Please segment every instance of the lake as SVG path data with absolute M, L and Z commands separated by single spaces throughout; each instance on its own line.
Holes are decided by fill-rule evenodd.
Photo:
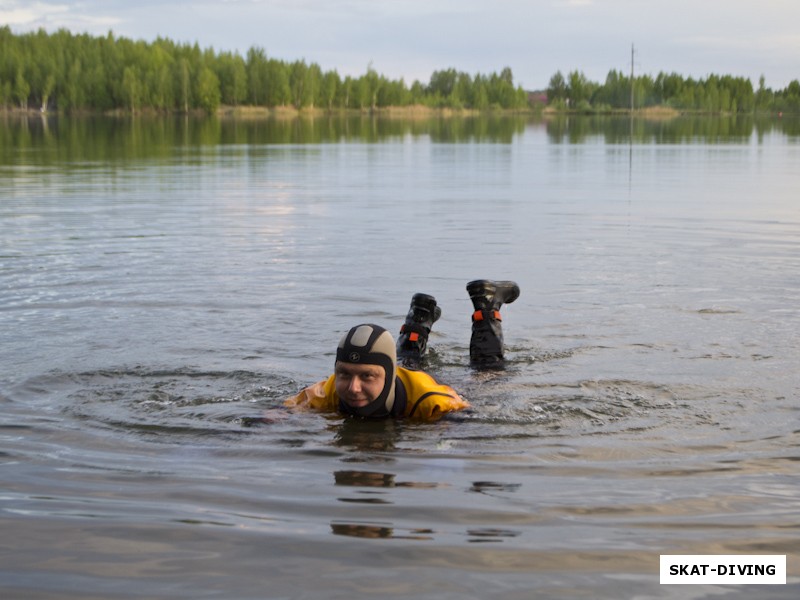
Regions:
M 0 122 L 0 590 L 4 598 L 48 599 L 203 598 L 752 598 L 797 598 L 800 593 L 800 199 L 800 122 L 783 118 L 682 118 L 667 120 L 574 117 L 540 120 L 519 116 L 404 120 L 364 117 L 237 121 L 173 118 L 6 118 Z M 259 419 L 294 392 L 331 374 L 339 336 L 359 322 L 380 323 L 396 335 L 415 292 L 433 294 L 444 312 L 431 333 L 427 370 L 469 399 L 473 408 L 435 423 L 360 422 L 331 415 L 292 413 L 268 423 Z M 660 586 L 659 557 L 664 554 L 786 554 L 787 585 Z M 508 364 L 504 372 L 475 372 L 467 365 L 472 307 L 464 285 L 477 278 L 515 280 L 522 296 L 502 309 Z

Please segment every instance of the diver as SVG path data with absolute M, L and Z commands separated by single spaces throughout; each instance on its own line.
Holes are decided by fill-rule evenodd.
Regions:
M 434 420 L 449 412 L 468 408 L 469 404 L 452 387 L 440 383 L 419 368 L 427 349 L 427 342 L 432 326 L 441 317 L 441 309 L 432 295 L 417 293 L 412 298 L 410 307 L 396 344 L 391 334 L 385 328 L 372 324 L 357 324 L 342 337 L 337 348 L 334 372 L 329 378 L 306 388 L 285 402 L 285 406 L 292 408 L 308 408 L 370 419 L 403 418 Z M 514 281 L 475 280 L 467 284 L 467 291 L 473 304 L 470 363 L 475 369 L 502 369 L 504 365 L 504 350 L 500 311 L 502 304 L 516 301 L 521 291 Z M 399 358 L 402 366 L 396 365 Z

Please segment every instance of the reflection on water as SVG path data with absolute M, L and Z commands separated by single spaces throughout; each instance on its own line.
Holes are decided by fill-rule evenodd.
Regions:
M 376 453 L 393 451 L 401 435 L 400 425 L 393 421 L 379 421 L 366 423 L 349 417 L 342 422 L 330 427 L 334 434 L 334 442 L 336 446 L 364 453 L 373 458 Z
M 686 116 L 658 119 L 618 117 L 587 117 L 561 116 L 546 120 L 548 136 L 552 143 L 582 144 L 593 138 L 601 138 L 605 144 L 624 144 L 632 142 L 638 144 L 678 144 L 699 143 L 723 145 L 749 143 L 753 137 L 760 142 L 766 136 L 774 133 L 793 138 L 800 136 L 800 119 L 738 115 L 726 117 L 708 117 Z
M 592 138 L 602 138 L 606 144 L 639 143 L 673 144 L 688 143 L 732 144 L 749 142 L 753 135 L 758 140 L 771 133 L 779 133 L 791 138 L 800 137 L 800 119 L 738 116 L 726 117 L 681 117 L 664 119 L 557 116 L 540 121 L 528 116 L 482 116 L 455 118 L 429 118 L 409 120 L 377 117 L 326 117 L 241 121 L 221 119 L 157 118 L 61 118 L 54 116 L 31 118 L 11 117 L 0 124 L 0 165 L 70 165 L 78 169 L 82 163 L 137 161 L 148 159 L 177 160 L 189 165 L 201 158 L 197 154 L 176 154 L 176 148 L 193 149 L 223 146 L 257 146 L 267 144 L 313 144 L 347 142 L 374 143 L 424 136 L 437 143 L 458 143 L 481 142 L 509 144 L 530 124 L 544 123 L 551 142 L 581 144 Z
M 369 471 L 353 471 L 347 470 L 334 472 L 336 486 L 341 486 L 367 489 L 353 491 L 357 495 L 337 498 L 339 502 L 369 505 L 393 505 L 397 503 L 385 492 L 378 492 L 370 488 L 405 488 L 426 489 L 445 488 L 449 486 L 432 482 L 397 482 L 395 474 Z M 424 540 L 432 541 L 437 539 L 437 530 L 429 528 L 424 529 L 412 528 L 400 532 L 396 527 L 387 524 L 353 523 L 336 522 L 331 524 L 332 532 L 337 535 L 370 538 L 386 538 Z M 465 534 L 467 543 L 482 542 L 500 542 L 507 538 L 514 538 L 522 535 L 522 531 L 490 527 L 466 528 Z M 515 491 L 522 484 L 505 484 L 485 481 L 473 483 L 469 491 L 483 493 L 490 490 L 499 491 Z
M 0 124 L 0 165 L 27 164 L 80 167 L 80 163 L 137 161 L 147 159 L 175 160 L 177 155 L 186 165 L 198 160 L 198 156 L 176 154 L 176 147 L 191 150 L 221 146 L 242 146 L 336 143 L 341 142 L 375 143 L 424 136 L 441 143 L 486 142 L 507 144 L 526 127 L 529 118 L 510 116 L 456 118 L 437 118 L 408 120 L 372 117 L 327 117 L 241 121 L 220 119 L 156 118 L 61 118 L 53 116 L 38 118 L 12 118 Z
M 796 122 L 742 118 L 650 120 L 499 117 L 400 121 L 367 118 L 252 121 L 161 119 L 7 119 L 0 127 L 0 467 L 0 596 L 12 598 L 261 597 L 602 598 L 683 598 L 657 580 L 659 554 L 787 553 L 790 583 L 759 597 L 797 598 L 800 434 L 797 426 L 800 241 Z M 433 423 L 377 422 L 281 410 L 283 398 L 329 374 L 341 331 L 367 319 L 398 331 L 413 292 L 433 293 L 444 311 L 433 332 L 427 368 L 470 400 L 471 409 Z M 523 294 L 503 315 L 508 364 L 503 372 L 475 373 L 467 366 L 471 308 L 464 284 L 478 277 L 514 278 Z M 696 596 L 749 597 L 743 587 L 699 589 Z

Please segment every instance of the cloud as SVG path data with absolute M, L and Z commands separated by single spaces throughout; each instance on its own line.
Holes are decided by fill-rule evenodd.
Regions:
M 49 31 L 65 28 L 74 31 L 87 31 L 101 32 L 120 23 L 120 19 L 112 16 L 105 16 L 101 14 L 87 14 L 84 10 L 88 7 L 81 3 L 22 2 L 17 0 L 0 1 L 0 23 L 6 24 L 18 31 L 29 31 L 43 28 Z M 91 12 L 92 8 L 87 9 Z
M 677 39 L 677 43 L 696 47 L 707 50 L 722 52 L 730 50 L 754 52 L 758 51 L 795 53 L 800 52 L 800 34 L 766 34 L 762 35 L 751 35 L 739 37 L 711 36 L 701 35 Z
M 39 2 L 32 2 L 4 1 L 0 3 L 0 22 L 10 25 L 23 26 L 29 27 L 43 21 L 49 15 L 57 15 L 67 13 L 70 7 L 62 4 L 50 4 Z

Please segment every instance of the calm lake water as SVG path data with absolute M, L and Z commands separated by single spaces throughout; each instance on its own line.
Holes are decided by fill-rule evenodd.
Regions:
M 277 121 L 4 119 L 0 126 L 0 593 L 8 599 L 242 598 L 798 598 L 800 588 L 800 123 L 789 120 L 684 119 L 657 121 L 570 118 L 545 122 L 518 118 L 425 120 L 330 119 Z M 330 374 L 339 336 L 357 322 L 377 322 L 397 333 L 414 292 L 434 294 L 444 312 L 434 329 L 428 369 L 472 401 L 472 410 L 434 424 L 366 423 L 304 412 L 267 424 L 255 419 L 301 388 Z M 787 554 L 786 586 L 660 586 L 660 554 Z M 503 311 L 509 366 L 503 373 L 477 373 L 467 367 L 471 306 L 464 284 L 475 278 L 514 279 L 523 294 Z

